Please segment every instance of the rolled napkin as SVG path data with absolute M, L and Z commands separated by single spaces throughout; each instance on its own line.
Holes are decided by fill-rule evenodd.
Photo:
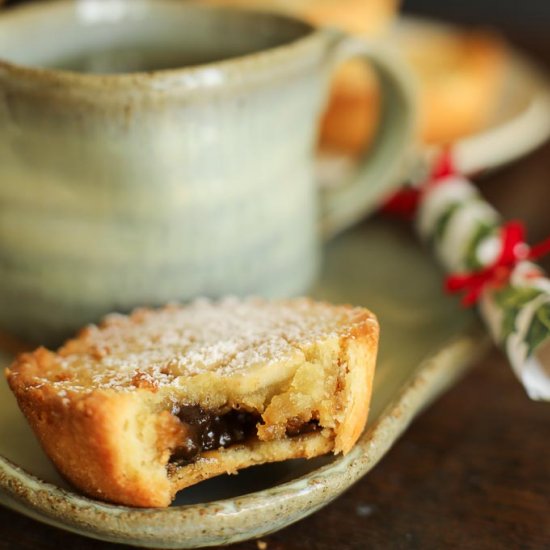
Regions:
M 517 221 L 504 224 L 496 210 L 485 201 L 475 186 L 453 168 L 451 152 L 447 152 L 437 162 L 432 174 L 422 186 L 408 188 L 391 199 L 387 209 L 402 213 L 413 213 L 416 226 L 421 237 L 432 245 L 439 259 L 450 274 L 446 282 L 448 292 L 464 292 L 463 304 L 467 306 L 477 305 L 480 313 L 495 341 L 505 351 L 516 374 L 533 400 L 550 400 L 550 281 L 533 261 L 550 251 L 550 239 L 532 248 L 525 243 L 523 223 Z

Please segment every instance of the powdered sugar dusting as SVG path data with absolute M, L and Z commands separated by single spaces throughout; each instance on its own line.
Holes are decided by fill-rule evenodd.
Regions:
M 239 300 L 231 298 L 218 302 L 198 300 L 186 307 L 170 306 L 157 310 L 137 310 L 131 316 L 110 315 L 100 327 L 91 326 L 77 339 L 69 342 L 58 351 L 55 367 L 70 375 L 61 378 L 47 375 L 44 380 L 53 385 L 62 396 L 65 390 L 82 391 L 92 388 L 112 388 L 123 391 L 137 387 L 156 388 L 174 384 L 180 376 L 187 377 L 209 372 L 222 377 L 230 377 L 256 365 L 270 365 L 289 358 L 299 349 L 306 348 L 315 341 L 348 332 L 365 319 L 365 310 L 351 307 L 336 307 L 303 299 L 280 302 L 270 302 L 257 299 Z

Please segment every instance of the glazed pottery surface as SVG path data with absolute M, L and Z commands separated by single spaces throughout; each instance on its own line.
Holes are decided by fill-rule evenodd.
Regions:
M 413 128 L 413 97 L 404 67 L 390 55 L 334 31 L 318 30 L 289 17 L 161 0 L 138 0 L 115 2 L 45 1 L 0 13 L 0 328 L 31 340 L 52 343 L 110 311 L 190 299 L 199 295 L 256 294 L 278 298 L 307 292 L 316 276 L 320 258 L 321 231 L 333 233 L 364 215 L 399 179 L 400 169 L 410 147 Z M 323 111 L 332 72 L 343 60 L 359 56 L 375 65 L 384 88 L 385 112 L 377 143 L 356 178 L 342 189 L 319 197 L 313 174 L 318 121 Z

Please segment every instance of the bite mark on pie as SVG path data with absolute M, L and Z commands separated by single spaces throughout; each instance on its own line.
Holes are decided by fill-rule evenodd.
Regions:
M 330 452 L 348 453 L 363 430 L 368 413 L 378 342 L 378 322 L 368 310 L 349 306 L 335 306 L 306 299 L 273 302 L 257 299 L 242 300 L 229 299 L 218 302 L 199 300 L 188 306 L 170 306 L 157 310 L 139 309 L 129 316 L 111 315 L 99 326 L 90 326 L 55 352 L 40 348 L 32 353 L 21 354 L 7 372 L 8 382 L 45 451 L 63 475 L 90 497 L 132 506 L 157 507 L 168 506 L 178 491 L 205 479 L 258 464 L 296 458 L 309 458 Z

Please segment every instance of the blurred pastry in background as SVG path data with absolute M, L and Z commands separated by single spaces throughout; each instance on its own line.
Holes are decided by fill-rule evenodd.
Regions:
M 465 32 L 426 26 L 402 34 L 399 24 L 386 40 L 399 50 L 408 62 L 418 81 L 419 103 L 419 137 L 422 143 L 430 145 L 447 144 L 480 131 L 489 124 L 497 106 L 499 94 L 503 86 L 506 63 L 506 48 L 503 40 L 493 33 L 479 31 L 475 32 Z M 374 74 L 366 65 L 359 62 L 351 62 L 337 73 L 333 86 L 331 104 L 323 122 L 320 146 L 355 156 L 366 149 L 373 138 L 378 124 L 381 106 L 381 97 Z
M 316 25 L 338 27 L 347 32 L 365 38 L 385 39 L 400 50 L 418 78 L 419 90 L 419 138 L 425 144 L 446 144 L 479 131 L 488 124 L 493 113 L 503 81 L 506 62 L 506 50 L 502 40 L 494 34 L 483 32 L 460 32 L 453 29 L 429 24 L 411 27 L 403 32 L 399 24 L 394 30 L 391 25 L 399 8 L 400 0 L 202 0 L 211 3 L 280 11 L 305 19 Z M 320 146 L 324 149 L 355 156 L 368 148 L 375 134 L 381 111 L 381 96 L 374 71 L 359 59 L 343 65 L 335 74 L 330 103 L 321 125 Z
M 442 144 L 452 142 L 463 137 L 480 131 L 488 124 L 496 106 L 498 95 L 503 83 L 506 58 L 505 46 L 500 38 L 493 34 L 480 32 L 428 31 L 424 32 L 413 32 L 404 35 L 398 45 L 418 77 L 420 88 L 420 135 L 423 142 L 429 144 Z
M 378 80 L 374 71 L 369 65 L 360 61 L 349 61 L 336 71 L 332 85 L 330 102 L 321 122 L 320 137 L 320 149 L 328 150 L 355 156 L 368 149 L 373 139 L 377 129 L 381 111 L 381 96 Z

